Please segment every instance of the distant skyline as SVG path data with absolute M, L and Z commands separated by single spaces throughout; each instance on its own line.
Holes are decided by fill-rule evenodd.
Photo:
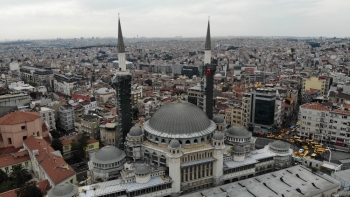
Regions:
M 117 27 L 118 13 L 120 13 L 123 35 L 128 38 L 137 37 L 173 37 L 177 36 L 188 37 L 204 37 L 206 32 L 208 16 L 210 16 L 211 36 L 264 36 L 327 37 L 350 37 L 350 0 L 203 0 L 199 1 L 189 0 L 122 0 L 62 0 L 58 1 L 36 0 L 0 0 L 0 41 L 9 40 L 43 39 L 93 37 L 117 37 Z

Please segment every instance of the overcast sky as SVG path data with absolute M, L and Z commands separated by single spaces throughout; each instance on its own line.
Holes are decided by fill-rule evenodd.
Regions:
M 117 37 L 117 24 L 118 12 L 120 15 L 124 37 L 169 37 L 179 36 L 188 37 L 205 37 L 208 16 L 210 15 L 211 29 L 211 36 L 323 36 L 350 37 L 350 0 L 0 0 L 0 40 L 63 38 L 96 37 Z

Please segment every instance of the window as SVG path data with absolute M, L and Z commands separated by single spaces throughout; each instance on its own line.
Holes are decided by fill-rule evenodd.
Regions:
M 12 144 L 12 139 L 10 138 L 8 138 L 8 144 Z
M 21 126 L 22 131 L 23 130 L 26 129 L 26 126 Z
M 93 149 L 94 147 L 94 145 L 89 145 L 89 149 Z

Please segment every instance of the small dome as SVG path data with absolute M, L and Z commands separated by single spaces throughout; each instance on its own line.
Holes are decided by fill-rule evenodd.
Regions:
M 105 146 L 95 153 L 92 157 L 92 159 L 94 162 L 103 164 L 113 162 L 123 160 L 121 159 L 125 158 L 125 153 L 119 149 L 113 146 Z
M 142 129 L 139 127 L 135 126 L 131 128 L 129 134 L 131 136 L 135 136 L 133 137 L 140 136 L 142 135 Z
M 169 144 L 168 146 L 171 148 L 180 148 L 181 145 L 180 144 L 178 140 L 176 139 L 172 139 Z
M 216 115 L 213 117 L 213 121 L 216 123 L 224 123 L 224 117 L 220 115 Z
M 271 142 L 269 145 L 271 148 L 278 150 L 285 150 L 285 151 L 289 150 L 290 146 L 289 147 L 288 143 L 278 140 L 278 141 Z
M 251 137 L 252 134 L 244 127 L 242 126 L 234 126 L 230 127 L 230 128 L 226 130 L 226 133 L 231 136 L 238 137 Z
M 230 149 L 235 153 L 244 153 L 245 151 L 243 147 L 241 146 L 235 146 Z
M 57 185 L 48 192 L 50 197 L 59 197 L 74 196 L 78 194 L 78 187 L 74 185 L 69 183 L 64 183 L 66 184 Z
M 135 169 L 135 174 L 138 175 L 145 175 L 149 173 L 150 171 L 150 167 L 147 165 L 138 165 L 140 166 L 136 166 Z
M 224 138 L 223 134 L 219 132 L 216 132 L 216 134 L 215 132 L 212 138 L 212 139 L 217 140 L 223 140 Z

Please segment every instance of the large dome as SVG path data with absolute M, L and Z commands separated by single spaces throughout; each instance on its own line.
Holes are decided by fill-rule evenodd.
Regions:
M 206 115 L 200 108 L 193 104 L 184 101 L 178 102 L 176 101 L 163 106 L 157 111 L 155 113 L 149 121 L 144 124 L 144 129 L 148 132 L 155 135 L 163 137 L 172 138 L 181 138 L 196 137 L 206 135 L 211 133 L 215 130 L 216 126 L 214 122 L 210 120 Z
M 272 148 L 276 150 L 287 151 L 288 151 L 290 147 L 288 143 L 278 140 L 278 141 L 271 142 L 269 145 L 271 149 Z
M 52 189 L 48 192 L 50 197 L 69 197 L 74 196 L 78 194 L 78 187 L 72 184 L 66 183 L 65 184 L 57 185 Z
M 92 160 L 97 163 L 105 164 L 107 163 L 119 161 L 125 158 L 125 153 L 119 149 L 113 146 L 105 146 L 98 151 L 92 156 Z

